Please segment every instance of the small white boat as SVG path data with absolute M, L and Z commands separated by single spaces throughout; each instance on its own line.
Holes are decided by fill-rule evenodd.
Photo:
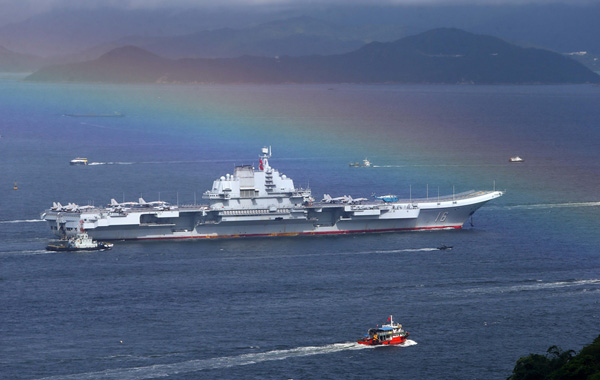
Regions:
M 371 167 L 372 165 L 372 163 L 366 158 L 365 157 L 362 164 L 358 162 L 354 162 L 349 164 L 350 167 Z
M 514 156 L 509 158 L 509 162 L 514 163 L 524 162 L 524 159 L 519 156 Z
M 88 160 L 87 158 L 83 158 L 79 157 L 70 161 L 70 165 L 86 165 L 88 164 Z

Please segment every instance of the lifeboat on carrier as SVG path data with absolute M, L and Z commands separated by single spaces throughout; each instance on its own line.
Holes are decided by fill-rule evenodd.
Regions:
M 402 329 L 402 325 L 394 323 L 391 314 L 388 320 L 389 324 L 384 324 L 380 327 L 372 328 L 368 330 L 368 334 L 364 336 L 364 338 L 358 340 L 357 343 L 370 346 L 385 345 L 396 345 L 403 344 L 407 339 L 410 334 Z

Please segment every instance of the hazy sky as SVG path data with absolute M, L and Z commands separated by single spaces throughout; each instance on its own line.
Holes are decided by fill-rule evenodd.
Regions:
M 3 12 L 17 12 L 25 14 L 37 13 L 59 8 L 94 8 L 100 6 L 130 9 L 175 8 L 244 6 L 265 7 L 278 6 L 299 7 L 312 6 L 357 4 L 368 5 L 409 5 L 442 4 L 446 5 L 457 4 L 477 4 L 481 5 L 502 4 L 541 4 L 564 3 L 568 4 L 579 3 L 591 3 L 597 0 L 0 0 L 0 5 Z
M 573 4 L 587 4 L 596 2 L 599 0 L 0 0 L 0 24 L 21 21 L 32 15 L 58 9 L 93 9 L 97 7 L 107 7 L 124 9 L 191 8 L 207 7 L 212 8 L 217 7 L 221 9 L 247 7 L 270 9 L 276 9 L 331 6 L 355 4 L 368 5 L 436 5 L 470 4 L 485 5 L 514 4 L 554 4 L 558 3 Z

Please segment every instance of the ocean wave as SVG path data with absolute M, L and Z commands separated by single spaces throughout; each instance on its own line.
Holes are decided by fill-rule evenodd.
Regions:
M 102 371 L 45 377 L 39 380 L 76 380 L 85 379 L 89 380 L 104 379 L 115 379 L 132 380 L 164 377 L 184 373 L 188 373 L 205 370 L 221 369 L 285 359 L 334 353 L 343 351 L 364 349 L 370 347 L 351 342 L 346 343 L 339 343 L 322 346 L 314 346 L 300 347 L 284 350 L 276 350 L 259 353 L 254 353 L 206 359 L 191 360 L 172 364 L 160 364 L 140 367 L 109 369 Z M 402 346 L 411 346 L 418 343 L 408 339 Z

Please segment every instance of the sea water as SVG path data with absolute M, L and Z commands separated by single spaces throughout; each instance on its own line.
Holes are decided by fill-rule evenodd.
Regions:
M 214 378 L 259 379 L 504 379 L 520 356 L 543 352 L 552 345 L 578 350 L 600 334 L 599 180 L 600 176 L 600 87 L 588 86 L 287 85 L 265 86 L 41 84 L 25 82 L 18 76 L 2 76 L 0 86 L 0 379 L 191 379 Z M 164 200 L 176 204 L 202 203 L 202 193 L 220 176 L 232 172 L 236 164 L 257 164 L 260 147 L 272 146 L 271 165 L 295 180 L 296 187 L 310 187 L 318 200 L 324 193 L 362 197 L 392 193 L 404 198 L 429 198 L 472 189 L 506 190 L 506 194 L 481 208 L 463 230 L 326 237 L 270 238 L 164 242 L 117 242 L 110 252 L 56 253 L 43 249 L 54 238 L 38 215 L 53 202 L 104 205 L 111 201 Z M 412 334 L 404 346 L 375 348 L 355 344 L 369 328 L 385 322 L 390 314 Z M 66 114 L 107 114 L 121 112 L 125 117 L 70 117 Z M 348 164 L 367 158 L 374 164 L 371 168 L 352 168 Z M 70 159 L 86 156 L 90 166 L 69 166 Z M 510 164 L 508 157 L 523 156 L 525 163 Z M 453 246 L 453 250 L 438 251 L 441 244 Z

